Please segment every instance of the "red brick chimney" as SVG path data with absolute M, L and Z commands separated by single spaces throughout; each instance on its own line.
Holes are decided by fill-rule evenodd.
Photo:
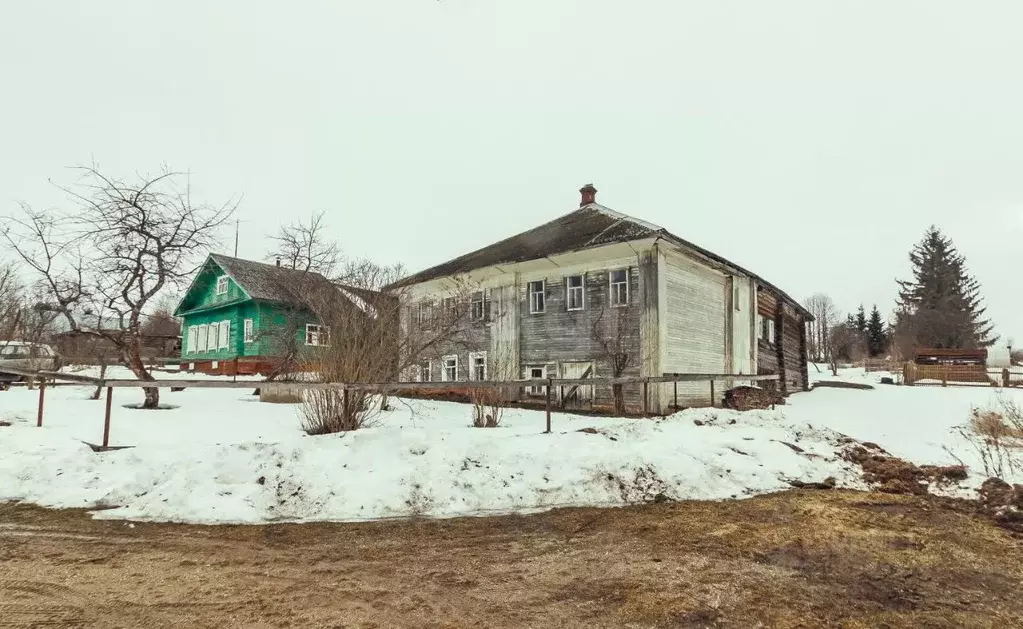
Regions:
M 580 206 L 581 207 L 591 203 L 595 203 L 597 190 L 592 183 L 584 185 L 580 190 L 581 197 Z

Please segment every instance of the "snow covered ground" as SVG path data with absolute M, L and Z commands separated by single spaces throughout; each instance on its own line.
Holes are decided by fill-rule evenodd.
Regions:
M 994 391 L 982 388 L 880 386 L 873 391 L 828 389 L 794 395 L 779 410 L 739 413 L 717 409 L 689 410 L 664 419 L 616 419 L 554 414 L 554 434 L 545 435 L 542 411 L 506 410 L 502 428 L 470 428 L 470 406 L 452 403 L 416 401 L 383 414 L 375 426 L 344 435 L 306 436 L 301 430 L 297 406 L 260 403 L 247 389 L 194 389 L 173 393 L 162 391 L 162 401 L 178 408 L 148 412 L 123 407 L 142 398 L 139 390 L 115 390 L 110 444 L 135 447 L 97 454 L 82 442 L 98 443 L 102 438 L 103 401 L 88 401 L 89 387 L 63 386 L 47 390 L 44 428 L 35 428 L 37 392 L 19 388 L 0 393 L 0 419 L 13 425 L 0 428 L 0 500 L 23 500 L 54 507 L 113 507 L 95 512 L 97 517 L 199 522 L 206 523 L 370 519 L 414 515 L 447 516 L 542 509 L 562 505 L 612 505 L 655 499 L 725 499 L 787 489 L 789 480 L 818 481 L 833 475 L 841 486 L 862 487 L 858 470 L 839 458 L 841 433 L 872 442 L 917 463 L 954 462 L 943 446 L 957 447 L 967 464 L 976 464 L 948 428 L 967 421 L 971 406 L 986 404 Z M 878 374 L 847 373 L 844 377 L 872 381 Z

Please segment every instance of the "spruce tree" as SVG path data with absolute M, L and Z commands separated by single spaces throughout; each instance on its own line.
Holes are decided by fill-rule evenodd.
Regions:
M 865 334 L 867 331 L 867 320 L 864 308 L 865 307 L 861 304 L 858 309 L 856 316 L 855 323 L 856 330 L 861 334 Z
M 914 246 L 909 255 L 912 264 L 913 280 L 899 281 L 898 316 L 899 326 L 906 326 L 909 337 L 917 347 L 968 349 L 991 346 L 997 338 L 992 336 L 993 325 L 983 316 L 985 312 L 979 292 L 980 284 L 966 270 L 965 259 L 957 250 L 951 240 L 940 232 L 934 225 L 926 231 L 922 240 Z
M 866 325 L 866 333 L 868 352 L 871 357 L 877 357 L 886 351 L 887 341 L 885 327 L 878 309 L 875 304 Z

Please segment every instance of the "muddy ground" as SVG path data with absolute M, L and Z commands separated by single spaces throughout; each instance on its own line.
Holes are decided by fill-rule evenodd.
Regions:
M 1023 553 L 1020 542 L 964 507 L 932 498 L 837 491 L 795 491 L 740 501 L 661 504 L 618 509 L 571 509 L 527 516 L 371 523 L 215 527 L 95 521 L 80 511 L 50 511 L 30 506 L 0 505 L 0 627 L 352 627 L 661 627 L 666 628 L 753 627 L 1023 627 Z

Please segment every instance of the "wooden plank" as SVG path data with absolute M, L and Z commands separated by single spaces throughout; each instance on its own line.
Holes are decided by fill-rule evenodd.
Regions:
M 61 372 L 41 371 L 32 371 L 8 367 L 3 367 L 1 372 L 18 375 L 35 379 L 42 378 L 72 382 L 77 382 L 91 384 L 99 384 L 103 382 L 101 379 L 73 374 L 69 374 Z

